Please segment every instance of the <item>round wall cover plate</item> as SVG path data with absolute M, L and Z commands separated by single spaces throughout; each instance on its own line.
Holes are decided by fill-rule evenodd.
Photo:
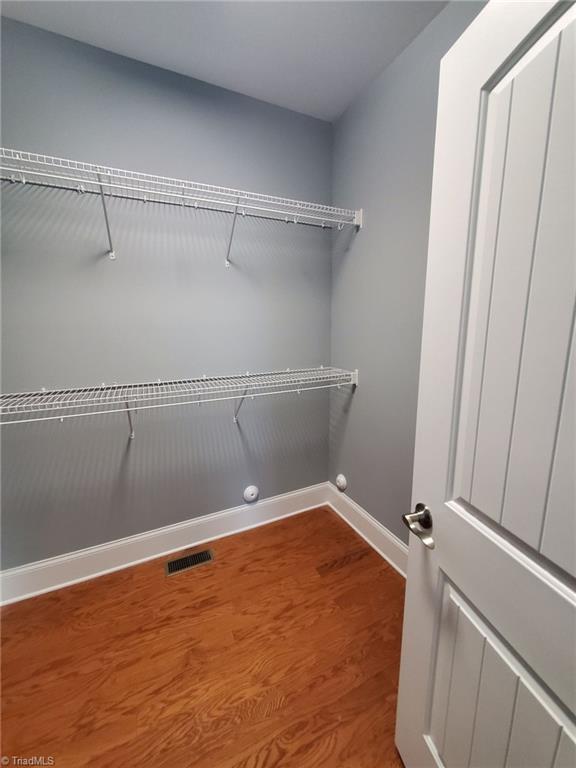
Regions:
M 244 491 L 243 496 L 244 500 L 248 503 L 252 503 L 258 500 L 259 494 L 259 489 L 256 485 L 251 485 L 246 487 Z
M 347 486 L 347 480 L 344 474 L 338 474 L 336 478 L 336 485 L 338 489 L 338 490 L 342 491 L 346 490 Z

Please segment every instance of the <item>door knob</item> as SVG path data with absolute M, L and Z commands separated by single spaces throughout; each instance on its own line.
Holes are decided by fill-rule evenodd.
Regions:
M 402 519 L 404 523 L 409 529 L 413 533 L 418 537 L 427 548 L 434 549 L 435 545 L 434 540 L 431 534 L 433 526 L 432 521 L 432 517 L 430 511 L 426 505 L 422 503 L 417 503 L 414 512 L 402 515 Z

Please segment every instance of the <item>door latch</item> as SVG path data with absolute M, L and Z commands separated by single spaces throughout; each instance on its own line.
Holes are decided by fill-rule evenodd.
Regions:
M 413 533 L 418 537 L 427 548 L 434 549 L 435 545 L 434 540 L 431 534 L 433 526 L 431 513 L 428 507 L 422 503 L 417 503 L 414 512 L 402 515 L 402 519 L 404 523 L 409 529 Z

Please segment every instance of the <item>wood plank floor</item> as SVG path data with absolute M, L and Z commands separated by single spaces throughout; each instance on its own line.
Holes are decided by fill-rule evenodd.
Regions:
M 130 768 L 141 765 L 171 768 L 379 768 L 401 766 L 393 741 L 405 581 L 331 510 L 320 508 L 247 532 L 210 543 L 216 561 L 172 577 L 163 575 L 166 557 L 3 608 L 2 617 L 3 755 L 52 755 L 58 768 Z

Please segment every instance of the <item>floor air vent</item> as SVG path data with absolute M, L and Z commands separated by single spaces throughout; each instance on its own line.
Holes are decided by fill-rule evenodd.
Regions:
M 165 566 L 166 570 L 166 575 L 173 575 L 198 566 L 213 560 L 214 556 L 212 550 L 202 550 L 204 551 L 195 552 L 173 560 L 168 561 Z

